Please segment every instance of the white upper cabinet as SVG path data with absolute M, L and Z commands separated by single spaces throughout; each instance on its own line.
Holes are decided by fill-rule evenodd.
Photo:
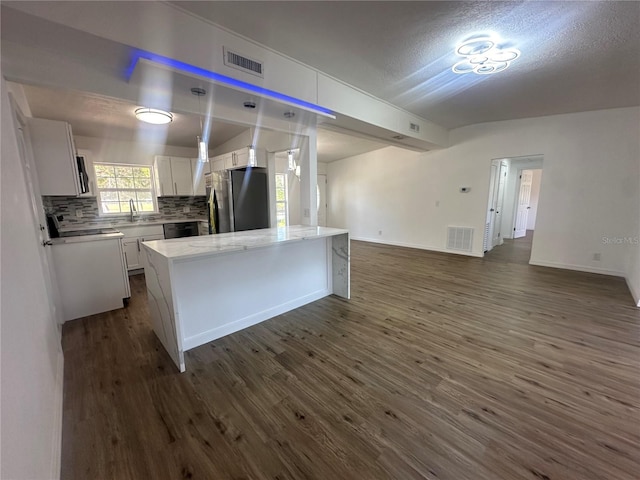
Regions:
M 41 195 L 60 196 L 81 196 L 79 175 L 76 157 L 76 151 L 70 125 L 65 122 L 31 118 L 28 123 L 29 133 L 32 145 L 35 164 L 38 176 Z
M 231 154 L 226 154 L 222 155 L 219 155 L 211 159 L 211 172 L 222 171 L 226 169 L 225 164 L 226 158 L 231 156 Z
M 163 156 L 155 156 L 154 167 L 157 196 L 182 196 L 205 195 L 205 191 L 204 174 L 210 171 L 209 163 L 201 163 L 196 159 L 183 157 Z
M 171 169 L 171 157 L 165 156 L 155 156 L 154 171 L 156 183 L 156 196 L 170 196 L 175 195 Z
M 244 168 L 249 166 L 250 155 L 250 151 L 249 147 L 246 147 L 224 155 L 225 161 L 225 169 L 231 169 Z M 256 155 L 256 166 L 266 167 L 266 151 L 262 149 L 256 149 L 255 153 Z
M 174 186 L 174 194 L 180 196 L 193 196 L 193 190 L 191 162 L 191 158 L 175 157 L 171 157 L 171 169 Z

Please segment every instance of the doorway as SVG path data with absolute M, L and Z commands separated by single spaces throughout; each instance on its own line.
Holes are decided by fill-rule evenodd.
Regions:
M 486 259 L 525 264 L 529 263 L 534 239 L 535 225 L 538 218 L 538 209 L 542 180 L 543 155 L 532 155 L 530 156 L 495 159 L 491 162 L 490 184 L 485 231 L 484 247 Z

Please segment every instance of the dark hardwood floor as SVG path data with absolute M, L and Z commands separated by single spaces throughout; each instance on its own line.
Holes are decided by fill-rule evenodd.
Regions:
M 517 239 L 504 239 L 502 245 L 496 246 L 490 251 L 485 253 L 484 260 L 493 262 L 512 263 L 527 265 L 529 264 L 534 232 L 533 230 L 527 230 L 525 236 Z
M 622 279 L 532 266 L 506 258 L 474 258 L 352 241 L 352 299 L 327 298 L 186 353 L 187 373 L 179 374 L 150 329 L 143 276 L 132 277 L 133 296 L 128 308 L 67 323 L 63 333 L 65 364 L 62 479 L 325 479 L 630 480 L 640 478 L 640 316 Z

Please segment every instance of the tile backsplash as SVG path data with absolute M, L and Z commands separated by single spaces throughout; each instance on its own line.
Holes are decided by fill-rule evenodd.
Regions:
M 104 216 L 100 216 L 96 197 L 77 197 L 43 196 L 44 210 L 48 213 L 63 217 L 59 222 L 61 228 L 93 226 L 97 226 L 121 222 L 128 222 L 130 218 L 129 214 Z M 165 220 L 188 218 L 207 218 L 206 197 L 202 196 L 191 197 L 185 196 L 183 197 L 157 197 L 159 214 L 146 214 L 142 216 L 139 215 L 135 217 L 151 220 Z M 190 212 L 186 213 L 182 210 L 187 206 L 190 207 Z M 76 211 L 81 211 L 81 217 L 77 216 Z

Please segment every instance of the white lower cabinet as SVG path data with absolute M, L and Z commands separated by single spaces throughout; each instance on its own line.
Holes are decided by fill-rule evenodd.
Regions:
M 79 241 L 54 243 L 52 247 L 52 256 L 54 269 L 60 294 L 63 320 L 67 321 L 116 309 L 123 307 L 123 299 L 130 297 L 129 283 L 123 259 L 122 240 L 118 238 Z
M 123 243 L 124 250 L 127 268 L 128 271 L 135 270 L 143 268 L 142 262 L 140 257 L 141 251 L 141 243 L 145 241 L 160 240 L 164 239 L 163 225 L 151 225 L 149 226 L 118 227 L 121 232 L 125 235 Z

